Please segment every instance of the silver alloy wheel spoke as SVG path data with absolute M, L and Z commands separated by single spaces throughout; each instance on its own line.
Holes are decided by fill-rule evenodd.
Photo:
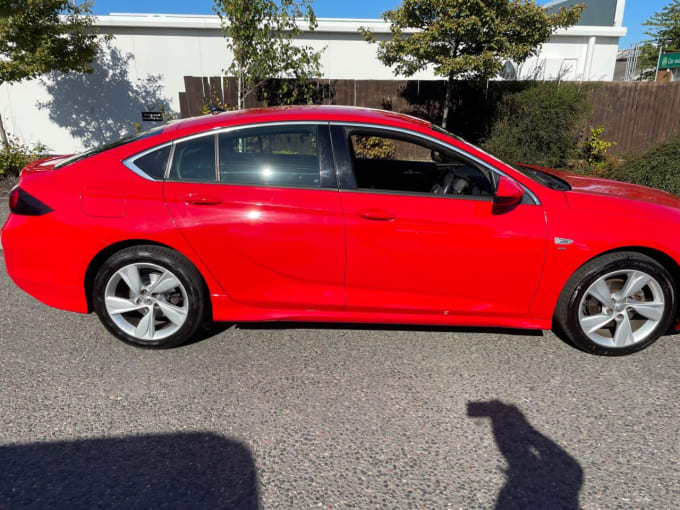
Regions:
M 121 314 L 142 309 L 146 306 L 142 304 L 137 304 L 134 300 L 122 298 L 114 296 L 106 296 L 105 299 L 106 305 L 108 309 L 110 314 Z
M 666 303 L 663 291 L 660 284 L 653 276 L 640 270 L 624 269 L 605 274 L 592 283 L 584 294 L 579 305 L 578 314 L 579 323 L 582 330 L 589 339 L 600 346 L 620 348 L 627 347 L 645 340 L 655 331 L 665 315 Z
M 641 272 L 637 271 L 631 271 L 626 282 L 624 287 L 618 294 L 621 299 L 629 298 L 644 288 L 651 279 L 651 276 Z
M 646 302 L 629 302 L 628 306 L 645 318 L 658 321 L 662 318 L 664 310 L 664 303 Z
M 147 310 L 147 312 L 140 320 L 135 330 L 135 334 L 138 338 L 147 339 L 153 339 L 155 332 L 155 315 L 153 307 L 151 309 Z
M 625 347 L 634 343 L 634 338 L 631 324 L 630 320 L 627 315 L 628 314 L 623 314 L 623 318 L 617 323 L 617 325 L 614 336 L 614 342 L 617 347 Z
M 589 293 L 599 301 L 603 306 L 612 307 L 612 294 L 610 289 L 605 280 L 600 279 L 593 286 L 590 290 Z
M 174 289 L 180 284 L 177 278 L 168 271 L 167 271 L 161 275 L 156 282 L 151 285 L 149 289 L 149 293 L 164 293 Z
M 125 268 L 119 272 L 120 276 L 124 281 L 127 285 L 131 292 L 134 297 L 140 294 L 141 288 L 141 282 L 140 278 L 139 271 L 136 265 L 130 265 Z
M 584 328 L 587 333 L 592 333 L 603 328 L 615 319 L 612 315 L 600 314 L 596 315 L 588 316 L 581 320 L 581 324 Z
M 170 270 L 149 262 L 138 262 L 123 267 L 111 276 L 105 288 L 104 303 L 109 316 L 114 323 L 125 333 L 140 340 L 160 340 L 168 337 L 177 332 L 186 322 L 189 312 L 188 294 L 178 277 Z

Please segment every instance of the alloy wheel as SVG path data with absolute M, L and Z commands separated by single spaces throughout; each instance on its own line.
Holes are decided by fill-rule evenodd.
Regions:
M 124 266 L 112 275 L 106 285 L 104 302 L 107 312 L 117 327 L 127 334 L 141 340 L 154 341 L 169 337 L 182 327 L 188 316 L 189 304 L 186 290 L 177 276 L 167 269 L 152 263 L 140 262 Z
M 661 285 L 655 278 L 643 271 L 630 269 L 614 271 L 599 277 L 585 292 L 579 306 L 579 325 L 590 340 L 603 347 L 624 348 L 641 342 L 649 337 L 663 319 L 666 305 Z

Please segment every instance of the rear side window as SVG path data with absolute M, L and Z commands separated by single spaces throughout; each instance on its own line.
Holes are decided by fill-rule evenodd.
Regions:
M 318 127 L 314 125 L 272 126 L 246 129 L 219 134 L 219 163 L 220 181 L 226 183 L 277 186 L 312 187 L 316 188 L 321 187 L 320 170 L 318 150 Z
M 161 179 L 164 177 L 168 159 L 170 154 L 171 147 L 169 145 L 147 153 L 132 160 L 132 164 L 139 170 L 148 176 L 154 179 Z
M 207 182 L 212 182 L 216 181 L 215 157 L 215 137 L 213 134 L 180 142 L 175 145 L 174 153 L 169 178 L 173 180 Z

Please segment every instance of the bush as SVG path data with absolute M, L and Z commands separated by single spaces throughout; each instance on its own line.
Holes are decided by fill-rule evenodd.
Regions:
M 9 147 L 4 148 L 0 148 L 0 177 L 11 176 L 17 176 L 23 167 L 32 161 L 45 156 L 49 149 L 44 145 L 39 143 L 35 144 L 31 147 L 21 143 L 15 138 L 9 137 Z
M 550 167 L 564 167 L 570 159 L 578 159 L 585 123 L 590 112 L 590 90 L 576 84 L 552 82 L 540 82 L 527 89 L 506 95 L 502 98 L 498 107 L 498 112 L 489 137 L 483 144 L 484 149 L 509 162 L 519 162 Z
M 644 185 L 664 190 L 680 196 L 680 136 L 676 136 L 644 152 L 629 158 L 622 164 L 609 171 L 607 177 L 621 181 Z

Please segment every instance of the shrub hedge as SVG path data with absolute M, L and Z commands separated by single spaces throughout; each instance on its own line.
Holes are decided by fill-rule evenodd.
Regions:
M 625 162 L 611 169 L 607 174 L 608 178 L 652 187 L 664 190 L 680 196 L 680 136 L 676 136 L 640 154 L 627 158 Z
M 500 99 L 495 120 L 490 135 L 482 144 L 485 150 L 508 162 L 520 162 L 558 168 L 565 167 L 569 161 L 580 157 L 580 148 L 584 135 L 584 127 L 591 109 L 590 100 L 590 89 L 576 84 L 552 82 L 535 82 L 533 86 L 521 91 L 507 94 Z
M 42 144 L 38 143 L 31 146 L 26 145 L 11 137 L 9 137 L 9 147 L 0 147 L 0 178 L 5 177 L 17 176 L 23 167 L 32 161 L 46 155 L 49 149 Z

